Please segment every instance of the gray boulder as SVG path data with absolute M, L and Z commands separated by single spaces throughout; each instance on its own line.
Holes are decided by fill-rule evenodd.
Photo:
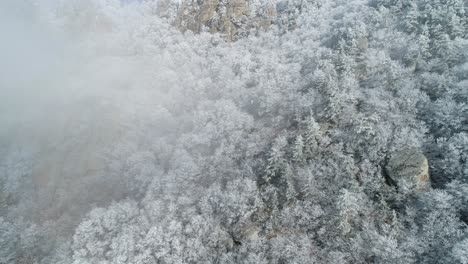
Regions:
M 396 185 L 399 192 L 407 194 L 412 192 L 426 190 L 430 188 L 430 181 L 428 160 L 421 151 L 416 148 L 408 147 L 393 154 L 386 166 L 386 171 L 388 176 Z

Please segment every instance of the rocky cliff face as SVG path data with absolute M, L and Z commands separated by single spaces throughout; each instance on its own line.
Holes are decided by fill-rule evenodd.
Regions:
M 190 30 L 196 33 L 204 31 L 208 31 L 212 33 L 219 33 L 224 36 L 227 41 L 234 41 L 253 32 L 262 31 L 267 30 L 272 24 L 276 24 L 284 31 L 293 29 L 295 26 L 295 19 L 302 6 L 302 0 L 297 1 L 293 0 L 276 1 L 274 0 L 187 0 L 177 3 L 172 0 L 163 0 L 158 3 L 158 12 L 160 16 L 169 18 L 174 17 L 173 24 L 182 31 Z

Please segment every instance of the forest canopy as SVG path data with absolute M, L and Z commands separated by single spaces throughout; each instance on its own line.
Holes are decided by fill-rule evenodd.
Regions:
M 243 263 L 247 264 L 288 263 L 455 263 L 468 264 L 468 0 L 133 0 L 7 0 L 0 3 L 0 213 L 0 264 L 120 264 Z

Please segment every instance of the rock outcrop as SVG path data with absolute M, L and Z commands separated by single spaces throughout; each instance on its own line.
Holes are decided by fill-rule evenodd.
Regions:
M 255 223 L 251 221 L 248 220 L 241 223 L 240 223 L 234 227 L 232 234 L 233 241 L 237 243 L 241 243 L 250 241 L 254 241 L 259 239 L 259 233 L 261 232 L 261 228 Z
M 181 6 L 176 19 L 175 23 L 178 28 L 183 31 L 188 30 L 195 32 L 199 32 L 205 29 L 212 33 L 222 33 L 228 41 L 233 41 L 246 34 L 251 30 L 266 29 L 271 25 L 276 17 L 276 11 L 275 6 L 272 2 L 268 3 L 259 10 L 256 7 L 254 1 L 244 0 L 234 0 L 228 1 L 224 0 L 203 0 L 199 1 L 184 1 Z
M 174 17 L 172 22 L 179 30 L 184 31 L 189 30 L 196 33 L 206 30 L 212 33 L 219 33 L 224 36 L 227 41 L 234 41 L 243 36 L 246 36 L 252 32 L 267 30 L 272 24 L 276 24 L 285 31 L 292 30 L 295 26 L 295 19 L 301 9 L 302 1 L 286 0 L 281 1 L 265 0 L 185 0 L 178 3 L 171 0 L 161 0 L 158 5 L 158 12 L 161 17 L 169 18 Z
M 387 174 L 391 181 L 393 181 L 397 187 L 399 192 L 406 194 L 416 191 L 427 190 L 430 186 L 429 167 L 427 159 L 422 152 L 415 148 L 410 147 L 394 153 L 387 164 L 386 169 Z

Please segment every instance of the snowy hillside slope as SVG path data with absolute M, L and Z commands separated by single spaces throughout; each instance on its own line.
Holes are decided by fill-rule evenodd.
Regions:
M 4 33 L 0 45 L 0 166 L 0 263 L 140 263 L 468 263 L 468 199 L 468 2 L 461 0 L 407 0 L 213 1 L 22 0 L 0 2 L 0 27 Z

